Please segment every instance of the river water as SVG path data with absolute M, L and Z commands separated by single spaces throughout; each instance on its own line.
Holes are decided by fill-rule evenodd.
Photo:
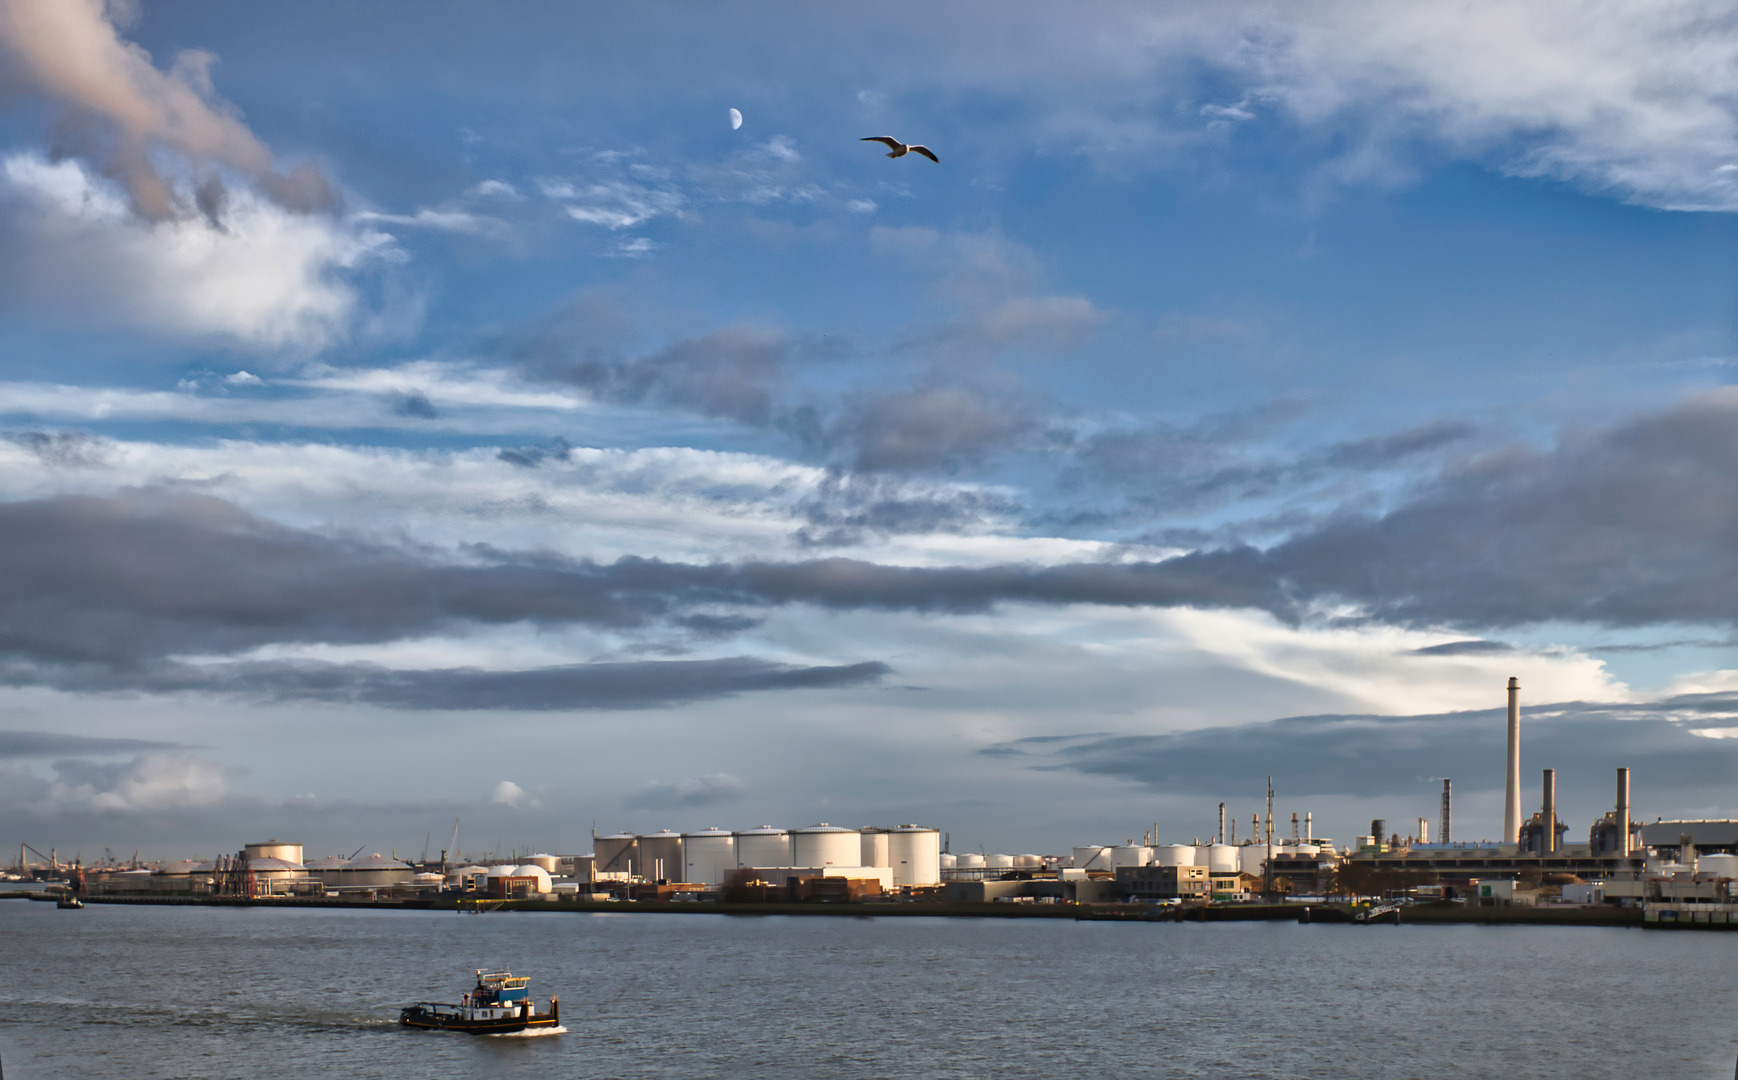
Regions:
M 0 1063 L 8 1080 L 75 1076 L 145 1078 L 327 1077 L 802 1078 L 1447 1077 L 1708 1078 L 1733 1076 L 1738 1047 L 1738 934 L 1551 927 L 1371 927 L 1280 924 L 1125 924 L 1040 920 L 526 913 L 468 915 L 429 912 L 92 905 L 81 911 L 13 899 L 0 902 Z M 530 975 L 538 1003 L 559 992 L 565 1035 L 488 1039 L 399 1029 L 396 1007 L 415 1000 L 457 1000 L 479 966 Z

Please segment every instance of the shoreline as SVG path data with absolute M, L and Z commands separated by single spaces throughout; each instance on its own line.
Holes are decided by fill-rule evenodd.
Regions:
M 727 903 L 611 902 L 522 900 L 394 899 L 377 900 L 282 897 L 245 899 L 196 896 L 100 896 L 84 896 L 85 904 L 202 907 L 255 907 L 422 911 L 448 913 L 489 913 L 516 912 L 750 916 L 778 915 L 845 918 L 914 917 L 1030 919 L 1142 923 L 1280 921 L 1342 925 L 1353 924 L 1353 906 L 1341 904 L 1251 904 L 1155 908 L 1145 905 L 1041 905 L 994 903 Z M 1643 908 L 1592 908 L 1466 907 L 1459 905 L 1414 904 L 1401 907 L 1388 925 L 1430 925 L 1603 926 L 1653 929 L 1723 931 L 1738 930 L 1738 923 L 1646 920 Z M 27 892 L 0 893 L 0 899 L 28 899 Z

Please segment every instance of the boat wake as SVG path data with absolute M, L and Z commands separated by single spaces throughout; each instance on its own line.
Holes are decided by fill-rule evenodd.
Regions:
M 568 1029 L 559 1025 L 554 1027 L 530 1028 L 515 1032 L 488 1035 L 489 1038 L 526 1038 L 566 1034 Z

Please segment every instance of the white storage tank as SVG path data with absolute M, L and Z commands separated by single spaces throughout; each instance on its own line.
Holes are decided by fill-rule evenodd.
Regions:
M 524 862 L 541 867 L 552 876 L 558 870 L 560 861 L 558 857 L 546 854 L 539 853 L 525 857 Z
M 1720 878 L 1738 878 L 1738 855 L 1728 854 L 1708 854 L 1699 856 L 1696 863 L 1696 873 L 1704 875 L 1710 875 Z
M 1125 845 L 1113 847 L 1111 857 L 1112 867 L 1140 867 L 1152 864 L 1154 857 L 1154 849 L 1143 845 Z
M 303 845 L 299 843 L 282 842 L 273 839 L 263 842 L 247 843 L 244 848 L 246 858 L 251 861 L 258 859 L 276 859 L 298 866 L 303 866 Z
M 736 868 L 736 841 L 734 833 L 714 827 L 700 832 L 682 834 L 685 866 L 684 880 L 689 883 L 710 884 L 723 884 L 730 872 Z
M 1021 869 L 1042 869 L 1045 863 L 1041 856 L 1033 854 L 1022 854 L 1014 857 L 1014 867 Z
M 1219 843 L 1207 847 L 1207 864 L 1210 874 L 1227 874 L 1240 872 L 1238 849 L 1230 844 Z
M 940 881 L 940 859 L 941 835 L 939 830 L 911 824 L 904 824 L 888 831 L 889 855 L 889 866 L 892 871 L 892 884 L 896 887 L 924 887 L 938 885 Z
M 1267 852 L 1266 844 L 1247 844 L 1239 847 L 1239 869 L 1241 873 L 1257 875 L 1262 874 Z
M 1110 847 L 1103 845 L 1074 846 L 1072 856 L 1072 868 L 1089 870 L 1093 869 L 1108 870 L 1112 868 Z
M 666 828 L 655 833 L 643 834 L 639 837 L 639 852 L 636 858 L 635 874 L 648 880 L 674 882 L 684 881 L 684 862 L 680 834 Z
M 791 855 L 791 838 L 788 831 L 767 825 L 758 828 L 735 833 L 738 866 L 755 868 L 792 866 Z
M 791 834 L 792 846 L 792 866 L 807 867 L 846 866 L 859 866 L 861 857 L 861 835 L 857 830 L 833 826 L 823 822 L 809 827 L 793 830 Z
M 594 838 L 594 872 L 601 874 L 625 874 L 631 871 L 637 875 L 641 869 L 638 847 L 638 836 L 631 833 L 618 833 Z
M 887 832 L 883 829 L 867 828 L 861 831 L 860 854 L 862 867 L 890 867 L 889 840 Z
M 956 867 L 961 869 L 984 868 L 986 864 L 986 858 L 983 854 L 971 853 L 963 853 L 956 856 Z
M 951 853 L 941 853 L 939 856 L 939 866 L 945 869 L 954 868 L 958 865 L 957 861 L 958 857 Z
M 1014 865 L 1013 856 L 1004 854 L 992 854 L 985 857 L 985 868 L 1011 869 Z
M 1161 866 L 1191 867 L 1196 865 L 1196 848 L 1191 845 L 1182 845 L 1172 844 L 1159 846 L 1155 850 L 1155 862 Z
M 377 852 L 348 861 L 339 872 L 339 887 L 362 888 L 377 888 L 411 884 L 414 877 L 414 869 L 408 864 Z

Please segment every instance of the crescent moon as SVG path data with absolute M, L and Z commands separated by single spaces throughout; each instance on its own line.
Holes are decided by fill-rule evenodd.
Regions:
M 734 107 L 729 110 L 729 116 L 731 127 L 734 130 L 741 128 L 743 120 L 741 112 Z

